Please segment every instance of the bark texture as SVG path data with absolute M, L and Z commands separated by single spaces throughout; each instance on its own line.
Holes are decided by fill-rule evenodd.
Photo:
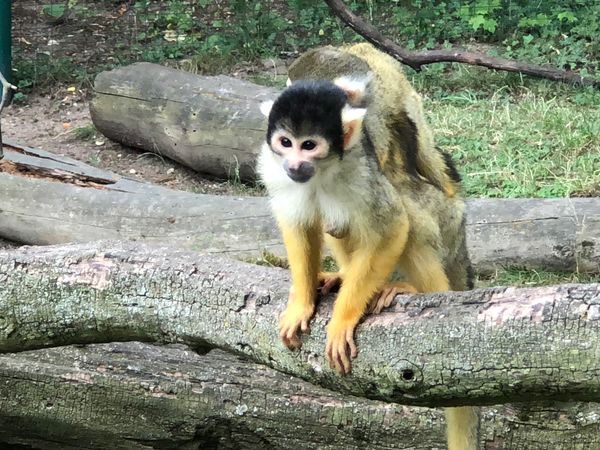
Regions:
M 200 76 L 150 63 L 136 63 L 132 65 L 101 73 L 96 77 L 94 87 L 95 94 L 90 106 L 91 117 L 98 130 L 111 139 L 135 147 L 161 154 L 184 164 L 198 171 L 224 177 L 238 176 L 245 180 L 255 180 L 254 164 L 256 156 L 264 140 L 266 131 L 266 120 L 259 110 L 260 102 L 272 99 L 278 94 L 275 90 L 225 76 L 208 77 Z
M 0 356 L 0 443 L 55 450 L 104 449 L 126 450 L 151 449 L 233 449 L 240 450 L 272 449 L 372 450 L 399 449 L 427 450 L 444 448 L 444 420 L 440 410 L 398 405 L 344 396 L 218 350 L 200 356 L 183 345 L 159 347 L 141 343 L 113 344 L 58 348 Z M 481 449 L 528 450 L 598 449 L 600 432 L 597 403 L 577 404 L 514 405 L 484 408 L 481 432 Z
M 122 244 L 94 244 L 61 247 L 25 248 L 0 253 L 0 351 L 7 352 L 69 344 L 135 340 L 187 344 L 196 349 L 220 348 L 241 354 L 266 365 L 342 393 L 412 405 L 439 406 L 567 399 L 589 401 L 600 401 L 600 369 L 597 362 L 600 351 L 600 284 L 554 286 L 526 289 L 500 288 L 459 293 L 406 296 L 383 314 L 367 318 L 358 328 L 357 341 L 360 351 L 351 376 L 341 378 L 332 371 L 324 359 L 325 325 L 330 313 L 331 299 L 322 301 L 312 324 L 312 332 L 298 353 L 284 349 L 277 335 L 277 318 L 287 301 L 288 273 L 282 270 L 261 267 L 211 256 Z
M 8 143 L 4 159 L 0 164 L 0 236 L 21 243 L 39 245 L 90 241 L 102 239 L 135 240 L 159 244 L 168 242 L 170 246 L 236 256 L 254 256 L 265 250 L 284 256 L 283 246 L 266 198 L 215 196 L 176 191 L 130 179 L 86 165 L 80 162 L 39 150 Z M 469 250 L 476 270 L 480 273 L 489 273 L 505 266 L 600 272 L 600 199 L 575 198 L 569 199 L 474 199 L 467 201 L 467 230 Z

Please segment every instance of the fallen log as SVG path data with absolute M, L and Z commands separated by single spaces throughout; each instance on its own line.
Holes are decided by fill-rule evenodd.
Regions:
M 280 255 L 284 254 L 283 246 L 265 198 L 204 195 L 177 191 L 133 180 L 93 167 L 72 159 L 8 142 L 5 146 L 5 158 L 0 164 L 0 236 L 20 243 L 38 245 L 93 241 L 101 239 L 134 240 L 160 244 L 166 242 L 176 247 L 237 256 L 255 256 L 265 250 Z M 600 199 L 588 198 L 569 199 L 472 199 L 468 201 L 467 228 L 469 250 L 476 270 L 480 273 L 489 273 L 506 266 L 600 273 Z
M 84 442 L 86 449 L 137 450 L 156 448 L 234 448 L 239 450 L 272 449 L 375 450 L 405 448 L 426 450 L 445 447 L 443 414 L 439 410 L 386 403 L 341 395 L 218 350 L 200 355 L 183 346 L 156 346 L 139 343 L 113 343 L 113 344 L 67 347 L 0 356 L 0 444 L 18 445 L 42 449 L 80 450 Z M 504 406 L 484 408 L 481 430 L 481 449 L 539 450 L 542 441 L 548 449 L 572 450 L 574 441 L 583 449 L 597 448 L 600 444 L 599 405 L 593 403 Z
M 54 349 L 0 356 L 0 442 L 32 446 L 38 448 L 80 449 L 84 441 L 86 449 L 214 448 L 255 449 L 391 449 L 402 443 L 406 447 L 424 450 L 444 446 L 443 420 L 439 411 L 430 409 L 406 407 L 352 397 L 345 397 L 221 351 L 200 355 L 182 346 L 158 347 L 139 343 L 117 344 Z
M 100 73 L 94 82 L 94 96 L 90 104 L 91 117 L 96 128 L 107 137 L 123 144 L 161 154 L 186 165 L 201 173 L 207 173 L 225 178 L 235 176 L 245 180 L 254 180 L 256 176 L 254 168 L 257 153 L 265 139 L 266 122 L 259 110 L 260 102 L 276 97 L 276 90 L 226 76 L 207 77 L 144 62 Z
M 600 284 L 550 286 L 530 289 L 500 288 L 457 293 L 406 296 L 381 315 L 368 317 L 359 327 L 356 340 L 360 350 L 351 375 L 340 379 L 329 367 L 324 358 L 325 326 L 330 313 L 331 301 L 322 301 L 312 325 L 312 332 L 299 352 L 289 352 L 279 341 L 276 321 L 287 300 L 288 272 L 281 269 L 267 268 L 212 256 L 158 248 L 151 249 L 129 243 L 119 244 L 94 243 L 59 247 L 28 247 L 0 252 L 0 353 L 62 345 L 133 340 L 187 344 L 196 349 L 225 349 L 303 379 L 345 394 L 412 405 L 441 406 L 569 399 L 587 401 L 600 401 L 600 369 L 595 362 L 600 351 Z

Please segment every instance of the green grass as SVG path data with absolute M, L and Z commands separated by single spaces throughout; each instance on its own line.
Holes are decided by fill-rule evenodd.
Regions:
M 600 196 L 600 90 L 576 87 L 541 80 L 523 79 L 513 74 L 501 74 L 474 68 L 459 68 L 448 75 L 438 73 L 435 77 L 427 73 L 413 77 L 413 82 L 424 96 L 426 113 L 439 145 L 452 154 L 463 176 L 466 196 L 481 197 L 539 197 Z
M 483 288 L 497 286 L 523 286 L 527 287 L 571 283 L 600 283 L 600 274 L 592 274 L 551 271 L 516 268 L 499 269 L 495 274 L 485 276 L 479 275 L 475 278 L 475 288 Z M 280 257 L 264 249 L 259 256 L 255 257 L 244 258 L 243 260 L 258 265 L 288 269 L 289 265 L 286 257 Z M 336 262 L 331 256 L 326 256 L 322 262 L 322 270 L 329 272 L 336 272 L 338 269 Z
M 287 269 L 290 267 L 286 258 L 280 257 L 264 249 L 258 256 L 254 257 L 242 258 L 243 261 L 263 266 L 273 267 L 277 267 Z
M 93 139 L 96 135 L 97 131 L 93 123 L 88 124 L 80 127 L 74 128 L 71 132 L 73 137 L 78 140 L 89 140 Z
M 480 288 L 494 286 L 535 286 L 570 283 L 600 283 L 600 274 L 587 274 L 567 272 L 558 272 L 539 270 L 530 270 L 515 268 L 501 269 L 493 275 L 485 277 L 479 276 L 476 281 L 476 287 Z

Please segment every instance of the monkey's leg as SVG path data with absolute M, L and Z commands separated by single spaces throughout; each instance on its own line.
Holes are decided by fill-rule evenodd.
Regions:
M 299 336 L 299 332 L 305 333 L 309 331 L 309 321 L 314 312 L 318 283 L 318 275 L 320 267 L 322 240 L 321 228 L 319 224 L 312 226 L 297 226 L 291 227 L 279 221 L 291 271 L 292 284 L 286 309 L 280 317 L 279 328 L 279 334 L 284 344 L 291 349 L 300 348 L 302 344 Z
M 448 279 L 440 261 L 433 249 L 420 249 L 408 248 L 401 262 L 403 269 L 411 281 L 420 292 L 438 292 L 450 290 Z M 478 432 L 479 424 L 478 409 L 473 407 L 455 407 L 444 409 L 447 423 L 448 450 L 478 450 Z
M 380 290 L 397 264 L 399 257 L 403 253 L 407 238 L 408 222 L 403 222 L 395 227 L 394 236 L 376 243 L 369 244 L 356 248 L 348 265 L 344 272 L 344 279 L 333 309 L 332 318 L 327 329 L 327 337 L 326 352 L 331 366 L 343 374 L 351 372 L 351 359 L 356 357 L 357 351 L 353 335 L 356 327 L 374 294 Z
M 369 306 L 368 312 L 372 314 L 379 314 L 385 308 L 390 306 L 396 295 L 403 294 L 412 294 L 418 292 L 416 288 L 409 283 L 401 282 L 392 282 L 385 285 L 379 294 L 376 294 Z

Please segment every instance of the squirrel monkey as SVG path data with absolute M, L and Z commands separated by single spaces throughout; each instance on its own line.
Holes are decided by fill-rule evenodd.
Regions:
M 257 170 L 269 193 L 272 208 L 283 236 L 291 271 L 292 283 L 288 304 L 280 319 L 279 332 L 284 344 L 291 349 L 301 347 L 300 335 L 308 331 L 319 285 L 325 290 L 342 281 L 327 330 L 326 353 L 331 367 L 343 374 L 351 371 L 351 359 L 358 355 L 353 332 L 368 308 L 377 311 L 388 305 L 398 292 L 432 292 L 472 289 L 472 273 L 465 242 L 464 201 L 456 194 L 460 179 L 449 158 L 435 149 L 430 131 L 424 125 L 418 98 L 404 78 L 399 79 L 400 88 L 389 98 L 381 97 L 383 80 L 396 74 L 396 65 L 388 66 L 387 58 L 379 61 L 366 43 L 339 50 L 328 48 L 322 51 L 351 55 L 348 67 L 340 63 L 341 77 L 329 66 L 322 72 L 315 66 L 307 66 L 303 80 L 297 61 L 290 72 L 292 82 L 275 101 L 262 103 L 261 110 L 268 118 L 266 141 L 261 150 Z M 476 450 L 478 418 L 474 407 L 447 408 L 449 450 Z M 339 273 L 320 273 L 323 240 L 330 247 L 339 267 Z M 397 270 L 404 275 L 409 283 L 400 283 L 393 278 Z M 355 54 L 370 54 L 369 63 L 353 58 Z M 351 73 L 355 64 L 359 64 L 356 73 Z

